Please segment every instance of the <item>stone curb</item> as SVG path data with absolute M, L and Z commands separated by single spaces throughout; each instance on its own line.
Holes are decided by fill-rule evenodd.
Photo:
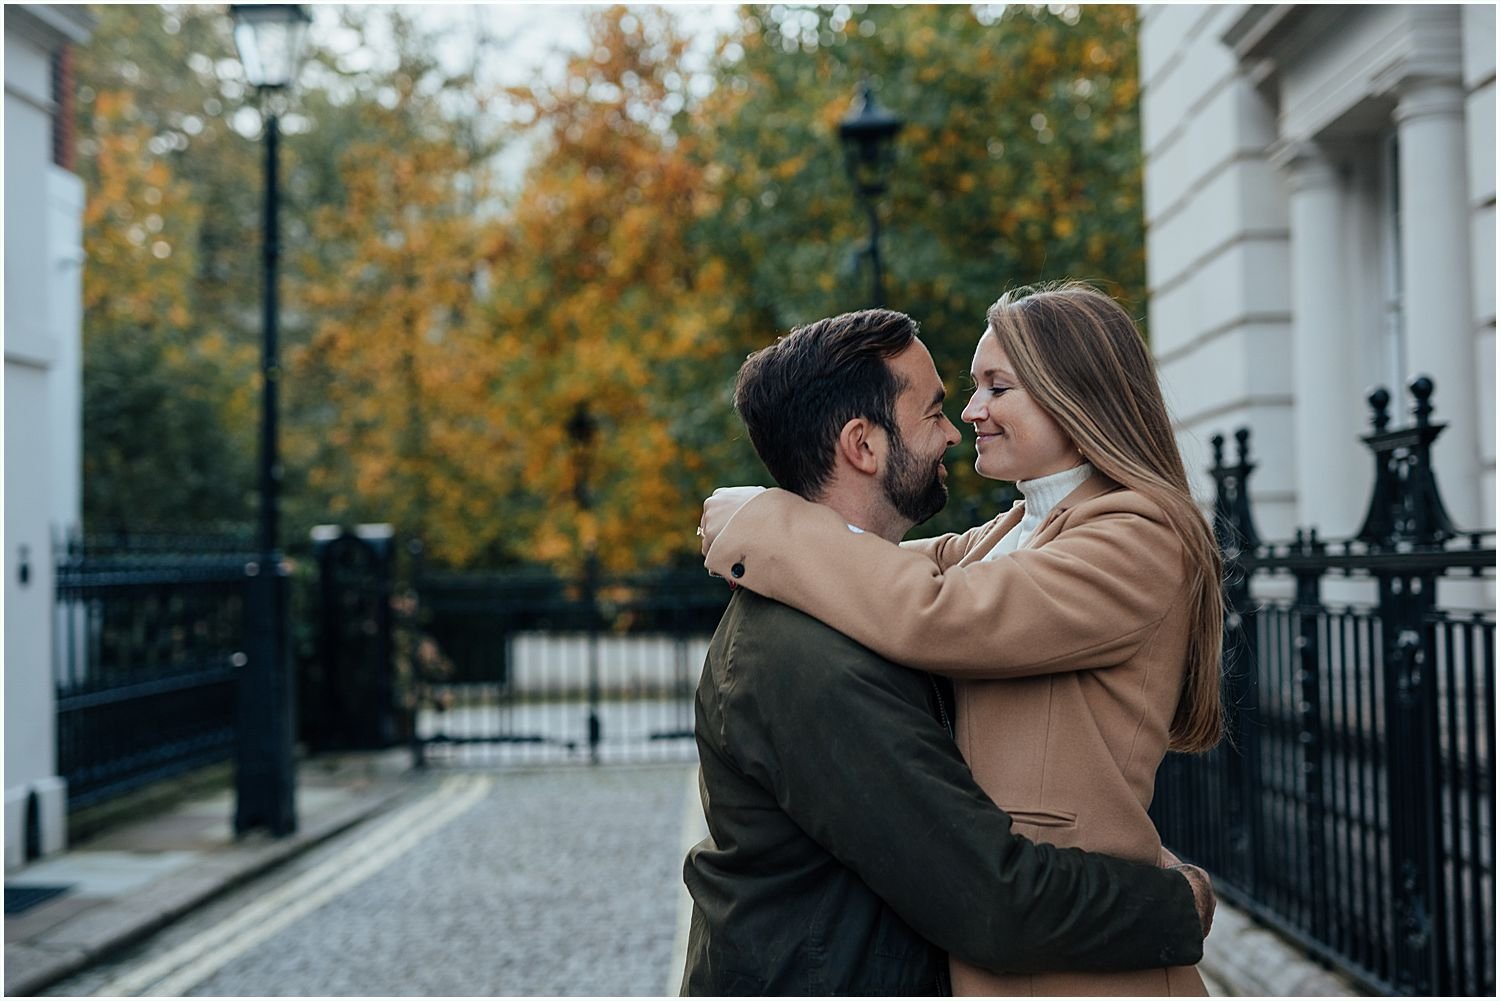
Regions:
M 33 942 L 8 943 L 5 949 L 5 996 L 30 996 L 143 939 L 237 887 L 302 854 L 380 812 L 406 792 L 405 786 L 397 785 L 317 819 L 288 838 L 273 840 L 256 837 L 205 857 L 181 871 L 164 877 L 138 894 L 100 904 Z

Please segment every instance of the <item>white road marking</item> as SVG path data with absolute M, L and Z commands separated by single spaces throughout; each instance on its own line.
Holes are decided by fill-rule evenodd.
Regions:
M 685 884 L 679 881 L 679 902 L 672 960 L 663 996 L 676 997 L 679 993 L 685 968 L 693 902 Z M 681 848 L 684 859 L 689 849 L 706 837 L 708 832 L 699 791 L 699 768 L 693 768 L 688 772 L 689 788 L 682 823 Z
M 149 988 L 152 996 L 182 996 L 250 949 L 375 874 L 438 829 L 479 804 L 494 782 L 486 776 L 461 776 L 447 779 L 438 790 L 409 806 L 333 856 L 160 957 L 118 977 L 95 992 L 95 996 L 140 996 Z

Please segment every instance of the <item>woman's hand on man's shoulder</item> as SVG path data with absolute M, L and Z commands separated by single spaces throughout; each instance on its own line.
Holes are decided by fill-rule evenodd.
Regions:
M 698 533 L 701 538 L 701 552 L 706 557 L 714 541 L 733 516 L 748 501 L 767 489 L 759 486 L 718 487 L 704 502 Z

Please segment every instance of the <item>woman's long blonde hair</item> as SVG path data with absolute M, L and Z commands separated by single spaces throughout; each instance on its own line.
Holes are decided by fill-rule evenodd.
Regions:
M 1200 753 L 1214 747 L 1222 737 L 1221 652 L 1223 622 L 1222 559 L 1209 525 L 1194 501 L 1149 351 L 1129 315 L 1112 298 L 1085 284 L 1069 282 L 1007 291 L 988 311 L 987 318 L 1022 387 L 1066 432 L 1087 461 L 1107 477 L 1158 504 L 1182 543 L 1189 582 L 1189 640 L 1183 689 L 1170 730 L 1171 750 Z

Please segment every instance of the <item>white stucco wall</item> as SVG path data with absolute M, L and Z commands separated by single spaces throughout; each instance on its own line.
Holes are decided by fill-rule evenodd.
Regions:
M 1378 384 L 1393 390 L 1392 419 L 1404 424 L 1410 403 L 1403 384 L 1419 372 L 1435 376 L 1437 417 L 1450 425 L 1433 453 L 1445 499 L 1462 527 L 1491 528 L 1494 522 L 1494 6 L 1273 6 L 1232 5 L 1143 5 L 1140 48 L 1151 337 L 1186 458 L 1202 497 L 1208 497 L 1206 440 L 1248 424 L 1258 469 L 1252 478 L 1252 501 L 1263 536 L 1286 539 L 1298 525 L 1316 525 L 1326 537 L 1352 534 L 1362 518 L 1374 465 L 1357 437 L 1368 432 L 1367 390 Z M 1402 279 L 1404 312 L 1390 312 L 1391 291 Z
M 43 852 L 59 850 L 65 842 L 65 788 L 57 776 L 52 647 L 54 584 L 52 541 L 56 531 L 78 520 L 80 492 L 80 352 L 81 306 L 78 269 L 84 192 L 78 179 L 52 165 L 52 53 L 66 41 L 87 38 L 88 14 L 44 5 L 8 5 L 5 10 L 5 109 L 4 188 L 5 217 L 4 322 L 5 362 L 5 497 L 3 570 L 5 577 L 5 841 L 7 870 L 24 861 L 27 800 L 37 797 Z
M 1481 512 L 1493 517 L 1496 510 L 1495 481 L 1495 298 L 1496 266 L 1495 191 L 1496 111 L 1495 88 L 1496 44 L 1495 30 L 1496 12 L 1494 5 L 1475 5 L 1462 8 L 1463 43 L 1463 76 L 1466 93 L 1467 177 L 1471 222 L 1471 258 L 1474 299 L 1474 342 Z M 1492 519 L 1484 527 L 1496 525 Z
M 81 178 L 53 165 L 47 172 L 49 295 L 48 316 L 55 356 L 49 387 L 49 419 L 53 450 L 51 461 L 52 485 L 51 508 L 55 525 L 60 529 L 77 527 L 81 523 L 82 487 L 82 283 L 83 245 L 82 223 L 86 200 Z
M 1240 75 L 1233 55 L 1217 40 L 1235 13 L 1231 7 L 1144 5 L 1141 10 L 1140 49 L 1150 332 L 1168 402 L 1177 421 L 1179 442 L 1199 498 L 1211 498 L 1209 438 L 1224 433 L 1233 459 L 1233 431 L 1242 425 L 1253 428 L 1252 451 L 1260 465 L 1251 481 L 1252 500 L 1261 530 L 1269 536 L 1287 535 L 1292 523 L 1289 340 L 1290 322 L 1287 211 L 1282 181 L 1265 157 L 1275 133 L 1274 113 L 1262 96 Z

